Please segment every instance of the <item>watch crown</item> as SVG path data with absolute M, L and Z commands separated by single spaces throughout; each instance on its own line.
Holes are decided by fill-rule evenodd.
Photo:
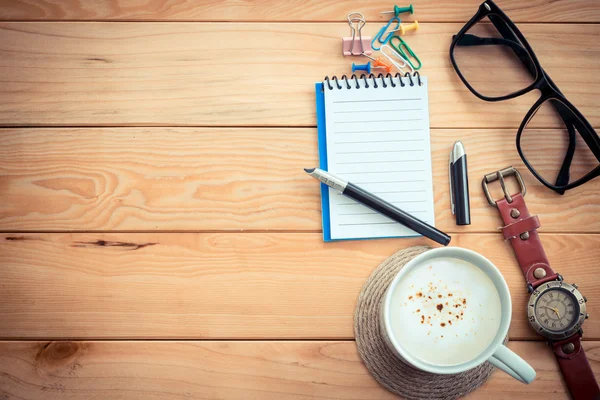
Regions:
M 589 318 L 589 314 L 587 312 L 585 315 L 585 319 L 588 319 Z
M 578 285 L 574 283 L 573 282 L 572 286 L 577 289 L 578 289 Z
M 584 302 L 587 302 L 587 299 L 584 295 L 583 298 Z

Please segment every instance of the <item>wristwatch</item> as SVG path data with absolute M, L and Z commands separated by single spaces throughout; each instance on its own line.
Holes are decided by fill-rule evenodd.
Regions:
M 482 184 L 485 195 L 490 205 L 498 209 L 505 225 L 501 229 L 505 239 L 511 243 L 527 284 L 527 288 L 531 295 L 527 305 L 528 320 L 537 333 L 545 337 L 553 350 L 566 383 L 573 399 L 578 400 L 600 400 L 600 390 L 581 343 L 583 332 L 581 327 L 588 316 L 586 312 L 586 299 L 580 292 L 577 285 L 565 283 L 562 276 L 552 269 L 542 246 L 537 230 L 541 226 L 538 217 L 529 213 L 524 200 L 526 189 L 525 184 L 519 172 L 513 166 L 485 175 Z M 498 180 L 505 197 L 497 201 L 493 200 L 487 184 Z M 518 193 L 510 194 L 507 189 L 504 178 L 515 176 L 520 188 Z

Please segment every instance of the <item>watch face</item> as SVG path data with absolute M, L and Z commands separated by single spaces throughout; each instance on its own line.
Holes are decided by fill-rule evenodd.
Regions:
M 561 288 L 552 288 L 542 293 L 538 298 L 535 305 L 535 313 L 540 324 L 545 328 L 554 332 L 562 332 L 574 325 L 579 318 L 579 306 L 573 294 Z
M 570 285 L 561 281 L 552 281 L 539 286 L 532 294 L 528 306 L 528 315 L 531 325 L 543 336 L 553 339 L 562 339 L 570 336 L 579 331 L 586 317 L 586 306 L 584 298 L 575 286 Z

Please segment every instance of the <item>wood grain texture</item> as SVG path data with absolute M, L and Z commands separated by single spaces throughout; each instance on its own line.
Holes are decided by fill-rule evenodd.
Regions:
M 340 37 L 349 34 L 345 23 L 247 24 L 213 23 L 5 23 L 0 24 L 0 80 L 0 125 L 120 126 L 125 125 L 280 126 L 315 126 L 314 83 L 327 76 L 349 74 L 352 60 L 340 54 Z M 462 24 L 424 24 L 418 33 L 406 39 L 424 63 L 423 73 L 430 81 L 429 95 L 431 125 L 436 128 L 457 127 L 516 128 L 537 98 L 535 93 L 502 103 L 488 103 L 474 97 L 459 80 L 449 62 L 448 49 L 452 35 L 458 32 Z M 526 24 L 521 27 L 545 69 L 565 94 L 593 124 L 600 124 L 598 101 L 600 90 L 600 24 L 576 25 Z M 481 75 L 501 78 L 504 68 L 498 71 L 481 69 Z M 365 33 L 374 34 L 380 25 L 370 23 Z
M 399 398 L 385 390 L 369 375 L 356 350 L 354 342 L 317 341 L 313 342 L 210 342 L 0 342 L 0 399 L 20 399 L 71 400 L 97 398 L 124 399 L 249 399 L 279 400 L 284 399 L 395 399 Z M 537 372 L 536 380 L 525 386 L 502 372 L 495 371 L 489 381 L 465 399 L 513 398 L 526 392 L 528 399 L 551 400 L 569 399 L 553 354 L 543 342 L 512 342 L 508 343 L 511 349 L 524 357 Z M 600 342 L 584 342 L 585 350 L 596 376 L 600 378 Z
M 336 339 L 353 337 L 353 313 L 356 299 L 364 282 L 377 265 L 400 248 L 429 243 L 424 239 L 385 240 L 336 243 L 323 243 L 319 234 L 310 233 L 242 234 L 213 233 L 201 234 L 29 234 L 0 236 L 0 283 L 0 337 L 54 339 L 158 338 L 281 339 Z M 600 284 L 597 278 L 597 262 L 600 257 L 600 235 L 565 235 L 543 234 L 542 241 L 555 270 L 563 274 L 569 283 L 578 282 L 582 291 L 590 300 L 600 297 Z M 525 311 L 528 298 L 523 278 L 510 248 L 497 234 L 454 234 L 452 244 L 482 253 L 502 271 L 510 288 L 513 301 L 513 321 L 510 332 L 511 339 L 540 340 L 539 336 L 529 328 Z M 588 307 L 591 317 L 585 324 L 585 337 L 589 340 L 600 339 L 600 303 L 591 300 Z
M 0 400 L 19 399 L 326 399 L 394 399 L 366 372 L 352 341 L 335 342 L 326 339 L 353 339 L 352 320 L 356 298 L 366 278 L 381 261 L 400 248 L 429 242 L 423 239 L 322 243 L 318 186 L 299 169 L 317 163 L 313 84 L 327 76 L 349 74 L 351 59 L 339 55 L 340 37 L 349 34 L 344 19 L 348 11 L 362 10 L 369 21 L 365 33 L 373 35 L 388 17 L 378 14 L 392 3 L 380 1 L 168 0 L 16 0 L 0 2 L 0 21 L 161 21 L 144 23 L 122 22 L 0 22 L 0 126 L 17 127 L 0 129 L 0 230 L 8 233 L 0 234 L 0 338 L 44 340 L 0 342 Z M 569 399 L 552 354 L 524 318 L 527 293 L 510 247 L 500 239 L 498 214 L 484 202 L 479 185 L 481 174 L 512 164 L 522 169 L 528 186 L 527 203 L 542 218 L 542 240 L 554 268 L 590 298 L 584 346 L 595 374 L 600 376 L 600 289 L 597 271 L 600 256 L 599 179 L 561 197 L 544 188 L 525 170 L 514 148 L 514 133 L 538 93 L 502 103 L 487 103 L 474 98 L 457 78 L 447 58 L 450 39 L 475 12 L 482 0 L 413 0 L 417 13 L 402 20 L 420 20 L 421 32 L 406 38 L 426 65 L 421 72 L 429 78 L 436 219 L 440 228 L 453 231 L 453 244 L 483 253 L 501 269 L 509 284 L 514 304 L 510 339 L 529 340 L 509 345 L 538 371 L 535 383 L 525 387 L 498 371 L 471 399 L 511 399 L 518 396 L 542 400 Z M 585 0 L 497 0 L 499 4 L 521 28 L 544 67 L 563 92 L 595 126 L 600 122 L 600 41 L 600 13 L 600 2 Z M 473 225 L 457 229 L 449 212 L 446 165 L 450 144 L 461 138 L 469 153 Z M 475 70 L 476 79 L 502 78 L 504 69 L 493 63 L 495 70 Z M 546 128 L 538 131 L 548 149 L 554 146 Z M 50 339 L 118 339 L 113 341 L 44 341 Z M 181 233 L 135 233 L 126 231 L 185 231 Z M 266 174 L 261 170 L 267 160 L 271 170 Z M 126 342 L 119 339 L 160 339 Z M 536 119 L 536 127 L 548 127 Z
M 351 11 L 361 11 L 369 21 L 381 21 L 390 18 L 382 16 L 379 12 L 392 9 L 390 1 L 377 0 L 368 2 L 351 0 L 324 2 L 317 0 L 288 0 L 284 1 L 268 0 L 239 1 L 231 0 L 204 0 L 200 1 L 188 0 L 163 1 L 153 0 L 98 0 L 94 1 L 72 0 L 58 2 L 49 0 L 13 0 L 0 3 L 0 20 L 92 20 L 115 21 L 121 20 L 144 21 L 160 20 L 167 21 L 340 21 Z M 596 1 L 580 0 L 530 0 L 526 2 L 519 0 L 498 0 L 497 4 L 515 21 L 536 22 L 600 22 L 600 6 Z M 474 15 L 481 3 L 481 0 L 464 0 L 459 2 L 448 0 L 438 0 L 434 2 L 425 0 L 412 0 L 415 10 L 415 15 L 404 15 L 402 19 L 411 20 L 416 18 L 420 21 L 466 22 Z
M 91 129 L 39 128 L 35 129 L 0 129 L 0 195 L 4 201 L 0 203 L 0 231 L 87 231 L 96 230 L 155 231 L 175 230 L 182 231 L 235 230 L 320 231 L 321 225 L 319 185 L 303 173 L 301 168 L 318 165 L 316 129 L 168 128 L 113 128 Z M 455 232 L 496 232 L 501 223 L 498 211 L 487 204 L 479 184 L 483 175 L 512 164 L 521 170 L 527 185 L 527 202 L 530 210 L 540 216 L 543 232 L 600 232 L 600 219 L 594 217 L 600 213 L 600 178 L 560 196 L 542 186 L 526 169 L 516 151 L 513 130 L 450 130 L 436 129 L 431 132 L 433 161 L 436 223 L 443 230 Z M 461 139 L 468 151 L 471 191 L 472 225 L 459 228 L 450 212 L 447 169 L 449 150 L 456 139 Z M 551 147 L 555 136 L 541 129 L 535 136 L 544 137 L 543 146 Z M 548 153 L 542 149 L 530 160 L 537 165 L 543 162 Z M 502 196 L 498 185 L 491 185 L 496 198 Z

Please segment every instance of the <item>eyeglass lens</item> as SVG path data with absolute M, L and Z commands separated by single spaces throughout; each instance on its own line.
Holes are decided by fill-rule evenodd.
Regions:
M 586 130 L 585 126 L 575 114 L 568 105 L 557 99 L 549 99 L 542 103 L 528 121 L 521 135 L 519 145 L 528 163 L 542 178 L 552 185 L 559 186 L 564 186 L 568 183 L 574 183 L 598 166 L 598 161 L 581 135 L 581 130 Z
M 481 95 L 492 98 L 502 97 L 511 94 L 528 87 L 536 80 L 537 76 L 530 54 L 525 48 L 511 29 L 498 15 L 490 14 L 471 27 L 458 41 L 453 50 L 454 59 L 460 72 L 472 88 Z

